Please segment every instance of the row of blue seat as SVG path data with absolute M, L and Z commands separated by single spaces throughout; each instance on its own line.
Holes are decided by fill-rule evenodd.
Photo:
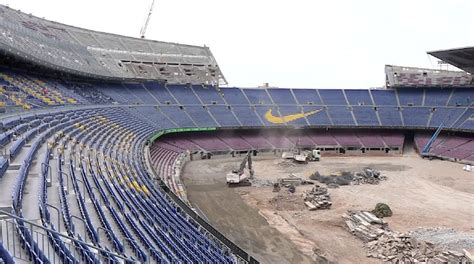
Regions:
M 284 123 L 273 123 L 267 119 L 267 111 L 271 108 L 273 116 L 282 117 L 299 113 L 317 112 L 292 121 L 287 121 L 288 125 L 297 126 L 344 126 L 399 127 L 436 128 L 441 122 L 445 122 L 446 127 L 454 129 L 463 129 L 462 122 L 454 123 L 458 119 L 463 121 L 469 118 L 469 115 L 462 115 L 470 108 L 460 107 L 442 107 L 438 108 L 426 107 L 406 107 L 402 108 L 392 107 L 355 106 L 349 107 L 333 106 L 329 107 L 307 106 L 282 106 L 278 107 L 260 106 L 235 106 L 231 107 L 221 106 L 210 106 L 206 109 L 199 106 L 180 107 L 176 106 L 166 106 L 156 107 L 147 106 L 143 107 L 134 107 L 130 109 L 133 115 L 160 129 L 191 127 L 239 127 L 284 126 Z
M 468 88 L 401 88 L 396 90 L 374 89 L 301 89 L 275 88 L 222 88 L 218 89 L 212 86 L 186 85 L 177 85 L 154 83 L 126 83 L 111 85 L 98 85 L 97 88 L 120 103 L 127 104 L 197 105 L 208 104 L 226 104 L 233 105 L 255 105 L 259 104 L 270 105 L 326 105 L 355 106 L 360 105 L 377 106 L 429 106 L 433 107 L 454 106 L 469 106 L 474 100 L 474 92 Z
M 15 264 L 15 262 L 12 256 L 3 245 L 0 241 L 0 259 L 6 264 Z
M 8 169 L 9 165 L 9 161 L 6 159 L 0 156 L 0 178 L 2 178 L 4 174 L 5 174 Z
M 132 199 L 131 202 L 133 205 L 139 205 L 139 201 L 135 201 L 135 200 L 133 200 L 133 198 L 131 198 Z M 129 203 L 125 203 L 125 204 L 129 204 Z M 114 170 L 114 168 L 111 169 Z M 116 173 L 115 171 L 114 172 Z M 120 194 L 120 191 L 119 194 Z M 137 195 L 139 195 L 137 194 Z M 133 190 L 132 191 L 133 191 Z M 112 196 L 113 197 L 113 196 Z M 132 197 L 133 197 L 133 196 Z M 125 198 L 124 198 L 125 199 Z M 137 202 L 138 202 L 138 203 Z M 140 207 L 139 207 L 140 208 Z M 151 221 L 150 221 L 151 222 Z
M 12 198 L 13 213 L 17 216 L 21 218 L 23 217 L 22 213 L 23 191 L 33 158 L 38 150 L 47 138 L 55 131 L 54 128 L 50 128 L 49 130 L 43 133 L 35 140 L 22 163 L 13 189 Z M 35 263 L 51 263 L 49 261 L 34 239 L 29 229 L 25 225 L 23 220 L 19 219 L 15 220 L 16 224 L 17 232 L 20 238 L 20 241 L 26 250 L 31 260 Z
M 74 146 L 81 149 L 78 156 L 78 151 L 70 150 L 77 157 L 87 156 L 90 163 L 97 164 L 97 173 L 84 162 L 80 163 L 80 175 L 75 174 L 74 162 L 69 162 L 69 172 L 81 215 L 85 220 L 88 233 L 92 237 L 91 241 L 99 246 L 98 237 L 87 210 L 87 206 L 83 203 L 87 194 L 91 199 L 94 210 L 104 228 L 112 231 L 112 222 L 116 226 L 138 260 L 143 261 L 149 258 L 158 263 L 181 262 L 214 263 L 234 263 L 234 259 L 204 231 L 184 214 L 165 194 L 158 190 L 145 171 L 142 150 L 145 141 L 158 127 L 138 118 L 131 120 L 127 108 L 112 108 L 107 110 L 95 110 L 89 115 L 78 114 L 60 118 L 48 118 L 48 122 L 30 120 L 28 128 L 21 136 L 31 140 L 33 135 L 40 134 L 33 143 L 20 169 L 18 180 L 13 193 L 13 206 L 20 216 L 24 185 L 32 159 L 38 149 L 48 137 L 52 143 L 47 147 L 41 170 L 41 177 L 38 196 L 40 214 L 45 226 L 55 230 L 55 224 L 51 223 L 50 215 L 46 206 L 47 200 L 46 182 L 49 171 L 49 158 L 56 141 L 62 140 L 58 148 L 65 148 L 69 138 L 73 138 Z M 64 160 L 73 158 L 60 155 L 58 159 L 57 173 L 59 181 L 59 197 L 61 214 L 69 236 L 80 237 L 74 230 L 65 185 L 66 174 L 62 173 Z M 83 259 L 77 261 L 61 239 L 53 232 L 49 232 L 48 236 L 50 243 L 62 261 L 66 263 L 76 263 L 81 262 L 96 263 L 97 260 L 87 247 L 74 242 Z M 33 261 L 47 263 L 37 245 L 30 241 L 28 249 Z M 143 190 L 139 191 L 117 180 L 126 179 L 135 181 Z M 85 145 L 104 155 L 93 159 L 89 152 L 82 152 Z M 87 192 L 82 194 L 75 177 L 82 177 Z M 109 123 L 101 120 L 82 122 L 97 116 L 106 117 Z M 121 242 L 118 234 L 111 234 L 110 241 Z M 99 190 L 99 197 L 92 191 L 92 183 Z M 24 241 L 32 235 L 22 230 Z M 118 247 L 113 249 L 118 253 L 126 251 Z M 77 121 L 87 125 L 86 129 L 82 126 L 78 126 Z M 115 259 L 108 253 L 101 253 L 111 259 Z M 112 162 L 104 156 L 117 160 L 117 162 Z M 140 245 L 147 245 L 143 249 Z

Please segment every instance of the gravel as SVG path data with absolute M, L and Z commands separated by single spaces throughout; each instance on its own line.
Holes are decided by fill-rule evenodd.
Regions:
M 462 252 L 462 248 L 468 250 L 474 249 L 474 233 L 470 232 L 460 232 L 455 230 L 451 228 L 420 228 L 410 232 L 409 234 L 421 240 L 427 241 L 437 245 L 441 248 L 450 250 L 454 250 Z

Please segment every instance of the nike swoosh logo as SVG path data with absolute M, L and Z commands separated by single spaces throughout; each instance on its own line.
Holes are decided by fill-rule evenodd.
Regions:
M 313 115 L 321 111 L 322 111 L 322 109 L 310 111 L 309 112 L 293 114 L 280 117 L 272 115 L 272 109 L 269 109 L 265 114 L 264 116 L 267 121 L 271 123 L 278 124 L 285 124 L 283 123 L 294 121 L 308 116 Z

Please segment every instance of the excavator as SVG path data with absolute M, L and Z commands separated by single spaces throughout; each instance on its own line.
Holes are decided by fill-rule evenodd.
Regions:
M 229 187 L 246 186 L 250 186 L 251 184 L 250 179 L 253 179 L 254 173 L 252 166 L 251 151 L 249 151 L 245 156 L 241 163 L 239 168 L 237 169 L 233 169 L 231 172 L 226 175 L 226 181 Z M 248 163 L 248 169 L 246 168 Z

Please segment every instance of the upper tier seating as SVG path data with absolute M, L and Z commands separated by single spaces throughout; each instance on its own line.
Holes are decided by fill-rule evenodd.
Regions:
M 25 108 L 34 108 L 43 107 L 49 104 L 103 104 L 148 105 L 148 108 L 136 108 L 135 115 L 144 114 L 148 123 L 158 124 L 160 128 L 187 127 L 254 127 L 269 126 L 326 127 L 330 126 L 353 127 L 378 127 L 437 128 L 442 122 L 446 129 L 472 131 L 474 124 L 472 117 L 474 90 L 468 87 L 438 88 L 399 88 L 395 90 L 377 89 L 345 89 L 295 89 L 273 88 L 218 88 L 213 86 L 168 84 L 148 81 L 143 83 L 121 82 L 94 83 L 67 81 L 51 78 L 31 76 L 4 68 L 2 76 L 9 76 L 0 81 L 0 86 L 16 88 L 15 92 L 8 92 L 7 111 L 9 100 Z M 36 91 L 42 84 L 51 88 L 50 99 L 41 98 L 37 92 L 33 93 L 31 89 Z

